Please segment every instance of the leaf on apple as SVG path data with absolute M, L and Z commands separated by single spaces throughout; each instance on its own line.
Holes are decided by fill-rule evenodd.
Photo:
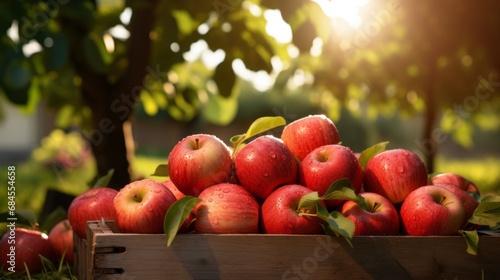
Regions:
M 166 164 L 161 164 L 156 167 L 155 172 L 150 176 L 167 177 L 169 176 L 168 163 Z
M 185 196 L 180 199 L 170 206 L 165 216 L 164 223 L 164 230 L 167 242 L 167 247 L 170 246 L 178 231 L 190 213 L 198 203 L 202 201 L 200 198 L 189 196 Z
M 345 179 L 340 179 L 331 184 L 323 196 L 320 197 L 321 200 L 350 200 L 354 201 L 364 208 L 364 209 L 368 209 L 365 199 L 361 196 L 356 194 L 354 189 L 351 184 L 349 180 L 344 178 Z
M 93 188 L 102 187 L 108 187 L 109 185 L 109 183 L 114 173 L 114 169 L 110 169 L 107 174 L 97 179 L 95 183 L 93 184 Z
M 359 158 L 359 162 L 363 169 L 364 170 L 366 165 L 370 159 L 374 157 L 376 155 L 386 150 L 386 146 L 387 146 L 389 142 L 387 141 L 385 142 L 381 142 L 370 147 L 362 151 Z
M 233 155 L 235 154 L 241 144 L 245 141 L 257 135 L 280 126 L 286 125 L 286 121 L 283 117 L 277 116 L 272 117 L 268 116 L 269 117 L 261 117 L 255 120 L 249 127 L 246 133 L 233 136 L 230 140 L 233 144 Z
M 482 198 L 479 204 L 475 210 L 472 216 L 467 222 L 474 224 L 479 225 L 489 226 L 491 228 L 495 228 L 500 226 L 500 196 L 490 196 L 492 195 Z
M 340 212 L 334 211 L 330 213 L 328 211 L 322 204 L 318 203 L 316 204 L 317 210 L 317 217 L 324 221 L 323 225 L 326 234 L 339 237 L 340 236 L 344 237 L 344 238 L 349 244 L 352 247 L 351 241 L 354 235 L 355 227 L 354 223 L 341 214 Z
M 477 255 L 477 250 L 478 246 L 479 238 L 477 231 L 475 230 L 470 231 L 460 230 L 459 233 L 465 238 L 467 245 L 467 247 L 466 252 L 472 255 Z
M 320 201 L 320 196 L 319 198 L 318 192 L 310 192 L 301 197 L 298 204 L 297 209 L 309 209 L 311 210 L 315 208 L 317 203 Z

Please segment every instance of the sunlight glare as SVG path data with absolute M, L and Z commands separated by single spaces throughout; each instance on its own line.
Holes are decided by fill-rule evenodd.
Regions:
M 313 0 L 321 7 L 325 14 L 333 20 L 336 25 L 336 20 L 341 19 L 346 21 L 352 28 L 356 28 L 360 27 L 363 22 L 363 20 L 359 13 L 360 8 L 366 4 L 370 0 Z

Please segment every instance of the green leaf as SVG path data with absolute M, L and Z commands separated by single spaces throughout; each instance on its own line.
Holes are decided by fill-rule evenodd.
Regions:
M 229 97 L 232 95 L 234 86 L 236 81 L 236 75 L 232 68 L 232 61 L 226 58 L 223 62 L 218 65 L 213 76 L 213 79 L 217 86 L 219 94 L 224 97 Z
M 323 221 L 323 225 L 326 234 L 336 236 L 340 236 L 344 237 L 351 247 L 353 247 L 351 241 L 354 235 L 355 226 L 353 222 L 342 215 L 340 212 L 334 211 L 330 213 L 328 211 L 321 203 L 316 203 L 317 211 L 317 217 Z
M 489 228 L 494 228 L 500 226 L 500 196 L 490 196 L 483 197 L 475 210 L 472 216 L 468 222 L 473 224 L 480 225 L 485 225 L 491 227 Z
M 277 116 L 275 117 L 261 117 L 255 120 L 250 126 L 245 134 L 235 135 L 230 140 L 233 144 L 233 157 L 237 151 L 242 143 L 246 140 L 264 132 L 272 129 L 277 127 L 286 125 L 286 121 L 283 117 Z
M 386 150 L 386 146 L 387 146 L 389 142 L 387 140 L 386 142 L 382 142 L 374 145 L 362 151 L 359 158 L 359 162 L 363 169 L 364 170 L 366 165 L 370 159 L 374 157 L 376 155 Z
M 155 171 L 151 176 L 167 177 L 169 176 L 168 163 L 166 164 L 161 164 L 156 167 Z
M 41 221 L 40 230 L 43 231 L 49 231 L 58 223 L 63 220 L 67 218 L 67 212 L 61 207 L 57 207 L 55 210 L 50 213 L 49 214 L 45 219 L 46 220 Z
M 208 101 L 202 109 L 202 115 L 204 119 L 213 124 L 223 126 L 227 125 L 235 119 L 238 109 L 238 101 L 237 94 L 231 94 L 229 97 L 225 98 L 218 94 L 214 94 L 208 93 L 209 98 Z
M 245 134 L 245 138 L 247 139 L 267 131 L 273 129 L 277 127 L 286 125 L 286 121 L 283 117 L 277 116 L 275 117 L 263 117 L 259 118 L 252 123 L 249 128 Z
M 477 255 L 477 250 L 479 239 L 478 233 L 475 230 L 471 231 L 460 230 L 459 233 L 465 238 L 467 245 L 467 247 L 466 252 L 472 255 Z
M 199 202 L 203 201 L 199 198 L 189 196 L 185 196 L 180 199 L 173 204 L 169 209 L 166 214 L 164 221 L 164 230 L 167 242 L 167 247 L 170 246 L 178 231 L 190 213 Z
M 230 138 L 230 142 L 232 143 L 236 143 L 241 142 L 241 140 L 245 138 L 245 134 L 241 134 L 233 136 Z
M 102 187 L 108 187 L 110 181 L 114 173 L 114 169 L 110 169 L 107 174 L 101 177 L 94 183 L 93 188 Z
M 32 228 L 36 226 L 38 222 L 36 214 L 33 211 L 25 209 L 16 209 L 13 217 L 9 212 L 0 213 L 0 221 L 4 223 L 8 223 L 11 221 L 7 219 L 17 218 L 12 222 L 15 222 L 17 226 L 18 225 L 23 225 L 28 226 Z
M 297 208 L 297 210 L 302 209 L 311 209 L 311 210 L 315 208 L 317 203 L 320 201 L 320 196 L 319 198 L 318 192 L 311 192 L 307 194 L 303 195 L 299 201 Z

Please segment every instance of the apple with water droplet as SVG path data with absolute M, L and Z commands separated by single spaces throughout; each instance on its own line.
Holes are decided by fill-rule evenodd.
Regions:
M 132 233 L 163 233 L 164 218 L 169 208 L 176 200 L 172 192 L 161 183 L 151 179 L 143 179 L 137 181 L 131 182 L 121 189 L 115 197 L 113 203 L 115 211 L 115 219 L 116 225 L 121 232 Z
M 118 191 L 114 189 L 101 187 L 97 187 L 88 190 L 75 197 L 68 208 L 68 220 L 75 234 L 81 238 L 86 239 L 87 231 L 87 221 L 98 220 L 104 219 L 105 220 L 115 220 L 115 214 L 113 205 L 113 201 Z
M 311 152 L 302 160 L 299 169 L 299 182 L 313 191 L 317 191 L 320 196 L 326 192 L 331 184 L 341 179 L 348 179 L 354 189 L 355 193 L 359 193 L 362 187 L 363 175 L 363 170 L 357 158 L 350 148 L 336 144 L 320 146 Z M 325 200 L 326 205 L 333 208 L 341 205 L 346 201 L 340 200 Z
M 428 185 L 416 189 L 407 196 L 402 205 L 400 211 L 401 221 L 406 232 L 410 235 L 422 236 L 437 235 L 457 235 L 463 224 L 465 214 L 465 210 L 459 198 L 450 191 L 443 187 Z
M 321 146 L 333 144 L 338 144 L 340 141 L 339 133 L 334 123 L 329 118 L 324 115 L 310 115 L 294 121 L 285 126 L 282 133 L 281 138 L 286 146 L 288 147 L 294 156 L 301 160 L 308 154 L 315 149 Z
M 280 186 L 297 182 L 298 164 L 290 151 L 279 138 L 269 135 L 265 135 L 256 138 L 238 151 L 234 158 L 234 168 L 237 180 L 241 186 L 242 186 L 258 199 L 263 200 L 275 189 Z
M 434 185 L 435 184 L 452 184 L 467 192 L 471 193 L 478 198 L 480 197 L 480 192 L 476 185 L 472 182 L 466 178 L 458 174 L 449 172 L 440 173 L 430 176 L 430 183 Z
M 457 196 L 460 200 L 465 210 L 464 224 L 468 222 L 467 221 L 472 215 L 475 210 L 479 204 L 479 203 L 473 196 L 473 195 L 461 189 L 457 186 L 453 184 L 450 184 L 442 183 L 440 184 L 432 184 L 434 185 L 442 187 L 447 189 Z
M 57 260 L 56 252 L 49 239 L 48 235 L 35 229 L 17 228 L 7 231 L 0 240 L 0 270 L 7 272 L 14 272 L 18 275 L 26 273 L 25 264 L 31 275 L 42 272 L 43 266 L 41 256 L 53 262 Z
M 400 225 L 398 212 L 392 203 L 385 197 L 376 193 L 365 192 L 360 194 L 365 200 L 367 208 L 366 208 L 354 201 L 348 201 L 343 204 L 341 212 L 347 218 L 354 222 L 355 228 L 354 235 L 358 236 L 367 235 L 396 235 L 399 233 Z
M 194 196 L 198 196 L 202 190 L 212 185 L 229 181 L 231 174 L 232 163 L 228 146 L 214 135 L 204 134 L 195 134 L 186 137 L 177 143 L 169 154 L 168 161 L 168 167 L 170 179 L 181 192 L 187 195 Z
M 195 233 L 213 233 L 224 234 L 247 233 L 258 233 L 259 215 L 259 205 L 254 197 L 245 189 L 239 185 L 228 183 L 221 183 L 209 187 L 202 191 L 198 197 L 202 200 L 194 209 L 196 217 L 195 228 Z
M 425 166 L 421 159 L 413 152 L 403 149 L 394 149 L 392 150 L 387 150 L 378 154 L 369 160 L 365 168 L 364 173 L 363 187 L 366 192 L 373 192 L 381 194 L 387 198 L 394 204 L 402 203 L 406 196 L 414 190 L 422 186 L 427 185 L 428 181 L 428 174 Z
M 271 234 L 320 234 L 324 232 L 324 230 L 320 219 L 314 216 L 307 216 L 307 214 L 313 214 L 304 209 L 298 209 L 298 205 L 301 197 L 313 191 L 304 186 L 296 184 L 290 184 L 278 188 L 269 195 L 263 203 L 261 209 L 261 226 L 264 233 Z
M 73 262 L 73 254 L 74 242 L 73 237 L 74 233 L 72 229 L 68 219 L 64 219 L 56 224 L 49 232 L 48 237 L 49 235 L 49 240 L 52 244 L 59 257 L 64 257 L 64 261 L 70 264 L 74 263 Z

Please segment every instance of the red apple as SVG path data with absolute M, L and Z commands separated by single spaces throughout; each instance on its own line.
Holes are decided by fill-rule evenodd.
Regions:
M 339 132 L 333 122 L 329 118 L 324 115 L 311 115 L 297 120 L 285 126 L 282 133 L 281 138 L 285 144 L 290 150 L 294 156 L 301 160 L 308 154 L 315 149 L 321 146 L 333 144 L 338 144 L 340 140 Z
M 118 192 L 116 189 L 106 188 L 99 187 L 90 189 L 82 193 L 73 199 L 68 209 L 68 220 L 75 234 L 81 238 L 86 239 L 87 234 L 86 229 L 87 225 L 87 221 L 94 220 L 115 220 L 115 214 L 113 206 L 113 200 Z
M 353 201 L 348 201 L 344 203 L 341 211 L 343 215 L 354 223 L 355 227 L 355 231 L 354 235 L 358 236 L 361 235 L 395 235 L 399 233 L 400 224 L 399 219 L 399 215 L 393 204 L 383 196 L 376 193 L 365 192 L 360 194 L 365 200 L 368 208 L 364 210 L 363 206 Z
M 175 196 L 161 183 L 151 179 L 144 179 L 136 181 L 130 183 L 121 189 L 116 196 L 113 202 L 116 215 L 115 221 L 118 228 L 121 232 L 134 233 L 163 233 L 164 218 L 169 208 L 176 200 Z
M 74 234 L 68 219 L 65 219 L 56 224 L 50 231 L 48 235 L 49 236 L 49 240 L 60 258 L 64 256 L 64 261 L 70 264 L 73 262 L 73 251 L 74 245 L 73 234 Z
M 299 215 L 302 210 L 297 208 L 301 197 L 313 191 L 304 186 L 296 184 L 288 184 L 277 189 L 269 195 L 262 205 L 261 210 L 261 224 L 263 232 L 269 234 L 320 234 L 324 232 L 323 227 L 319 218 L 311 216 Z
M 237 179 L 240 185 L 246 189 L 257 198 L 264 200 L 273 190 L 282 185 L 296 183 L 298 170 L 297 163 L 292 154 L 279 138 L 268 135 L 257 137 L 236 153 L 234 160 L 234 166 Z
M 168 166 L 170 178 L 177 188 L 184 194 L 194 196 L 198 196 L 202 190 L 210 186 L 218 183 L 227 182 L 231 175 L 231 168 L 232 164 L 231 157 L 228 147 L 219 139 L 215 136 L 206 134 L 195 134 L 187 137 L 178 142 L 171 151 L 168 158 Z
M 378 193 L 389 199 L 394 205 L 402 202 L 410 192 L 422 186 L 427 185 L 428 174 L 425 166 L 421 159 L 414 153 L 404 149 L 394 149 L 381 152 L 368 161 L 364 171 L 364 181 L 363 186 L 365 191 Z
M 465 219 L 464 223 L 468 222 L 467 221 L 472 215 L 475 210 L 479 204 L 479 202 L 469 193 L 461 189 L 457 186 L 453 184 L 432 184 L 434 185 L 442 187 L 447 189 L 456 195 L 460 200 L 465 210 Z
M 223 183 L 211 186 L 202 191 L 199 198 L 203 200 L 195 207 L 196 218 L 195 227 L 195 233 L 216 233 L 220 234 L 249 233 L 257 233 L 259 220 L 259 206 L 255 198 L 249 192 L 239 185 L 228 183 Z
M 450 172 L 446 173 L 439 173 L 434 175 L 430 177 L 430 184 L 452 184 L 467 192 L 473 193 L 476 197 L 480 198 L 480 192 L 476 185 L 475 184 L 464 177 L 458 174 L 454 173 L 448 173 Z
M 184 233 L 192 231 L 194 228 L 195 213 L 192 211 L 183 223 L 181 227 L 178 232 L 180 233 Z M 185 196 L 182 192 L 180 192 L 176 186 L 175 186 L 171 180 L 166 180 L 161 183 L 170 190 L 177 200 L 178 200 Z
M 439 186 L 423 186 L 410 193 L 404 201 L 401 207 L 400 212 L 401 220 L 406 231 L 410 235 L 422 236 L 433 235 L 456 235 L 463 225 L 465 214 L 465 210 L 459 198 L 449 190 Z
M 299 168 L 299 182 L 313 191 L 317 191 L 320 196 L 326 192 L 331 184 L 340 179 L 346 178 L 350 181 L 356 193 L 360 193 L 363 179 L 363 170 L 354 153 L 348 148 L 344 146 L 336 144 L 332 144 L 319 147 L 312 151 L 303 159 Z M 325 205 L 332 207 L 339 206 L 346 201 L 336 200 L 327 200 Z
M 57 256 L 55 250 L 51 243 L 47 234 L 35 230 L 22 228 L 12 228 L 4 234 L 0 240 L 0 269 L 9 272 L 15 272 L 16 274 L 20 274 L 26 271 L 25 264 L 31 275 L 42 272 L 44 266 L 41 257 L 42 256 L 51 261 L 57 261 Z

